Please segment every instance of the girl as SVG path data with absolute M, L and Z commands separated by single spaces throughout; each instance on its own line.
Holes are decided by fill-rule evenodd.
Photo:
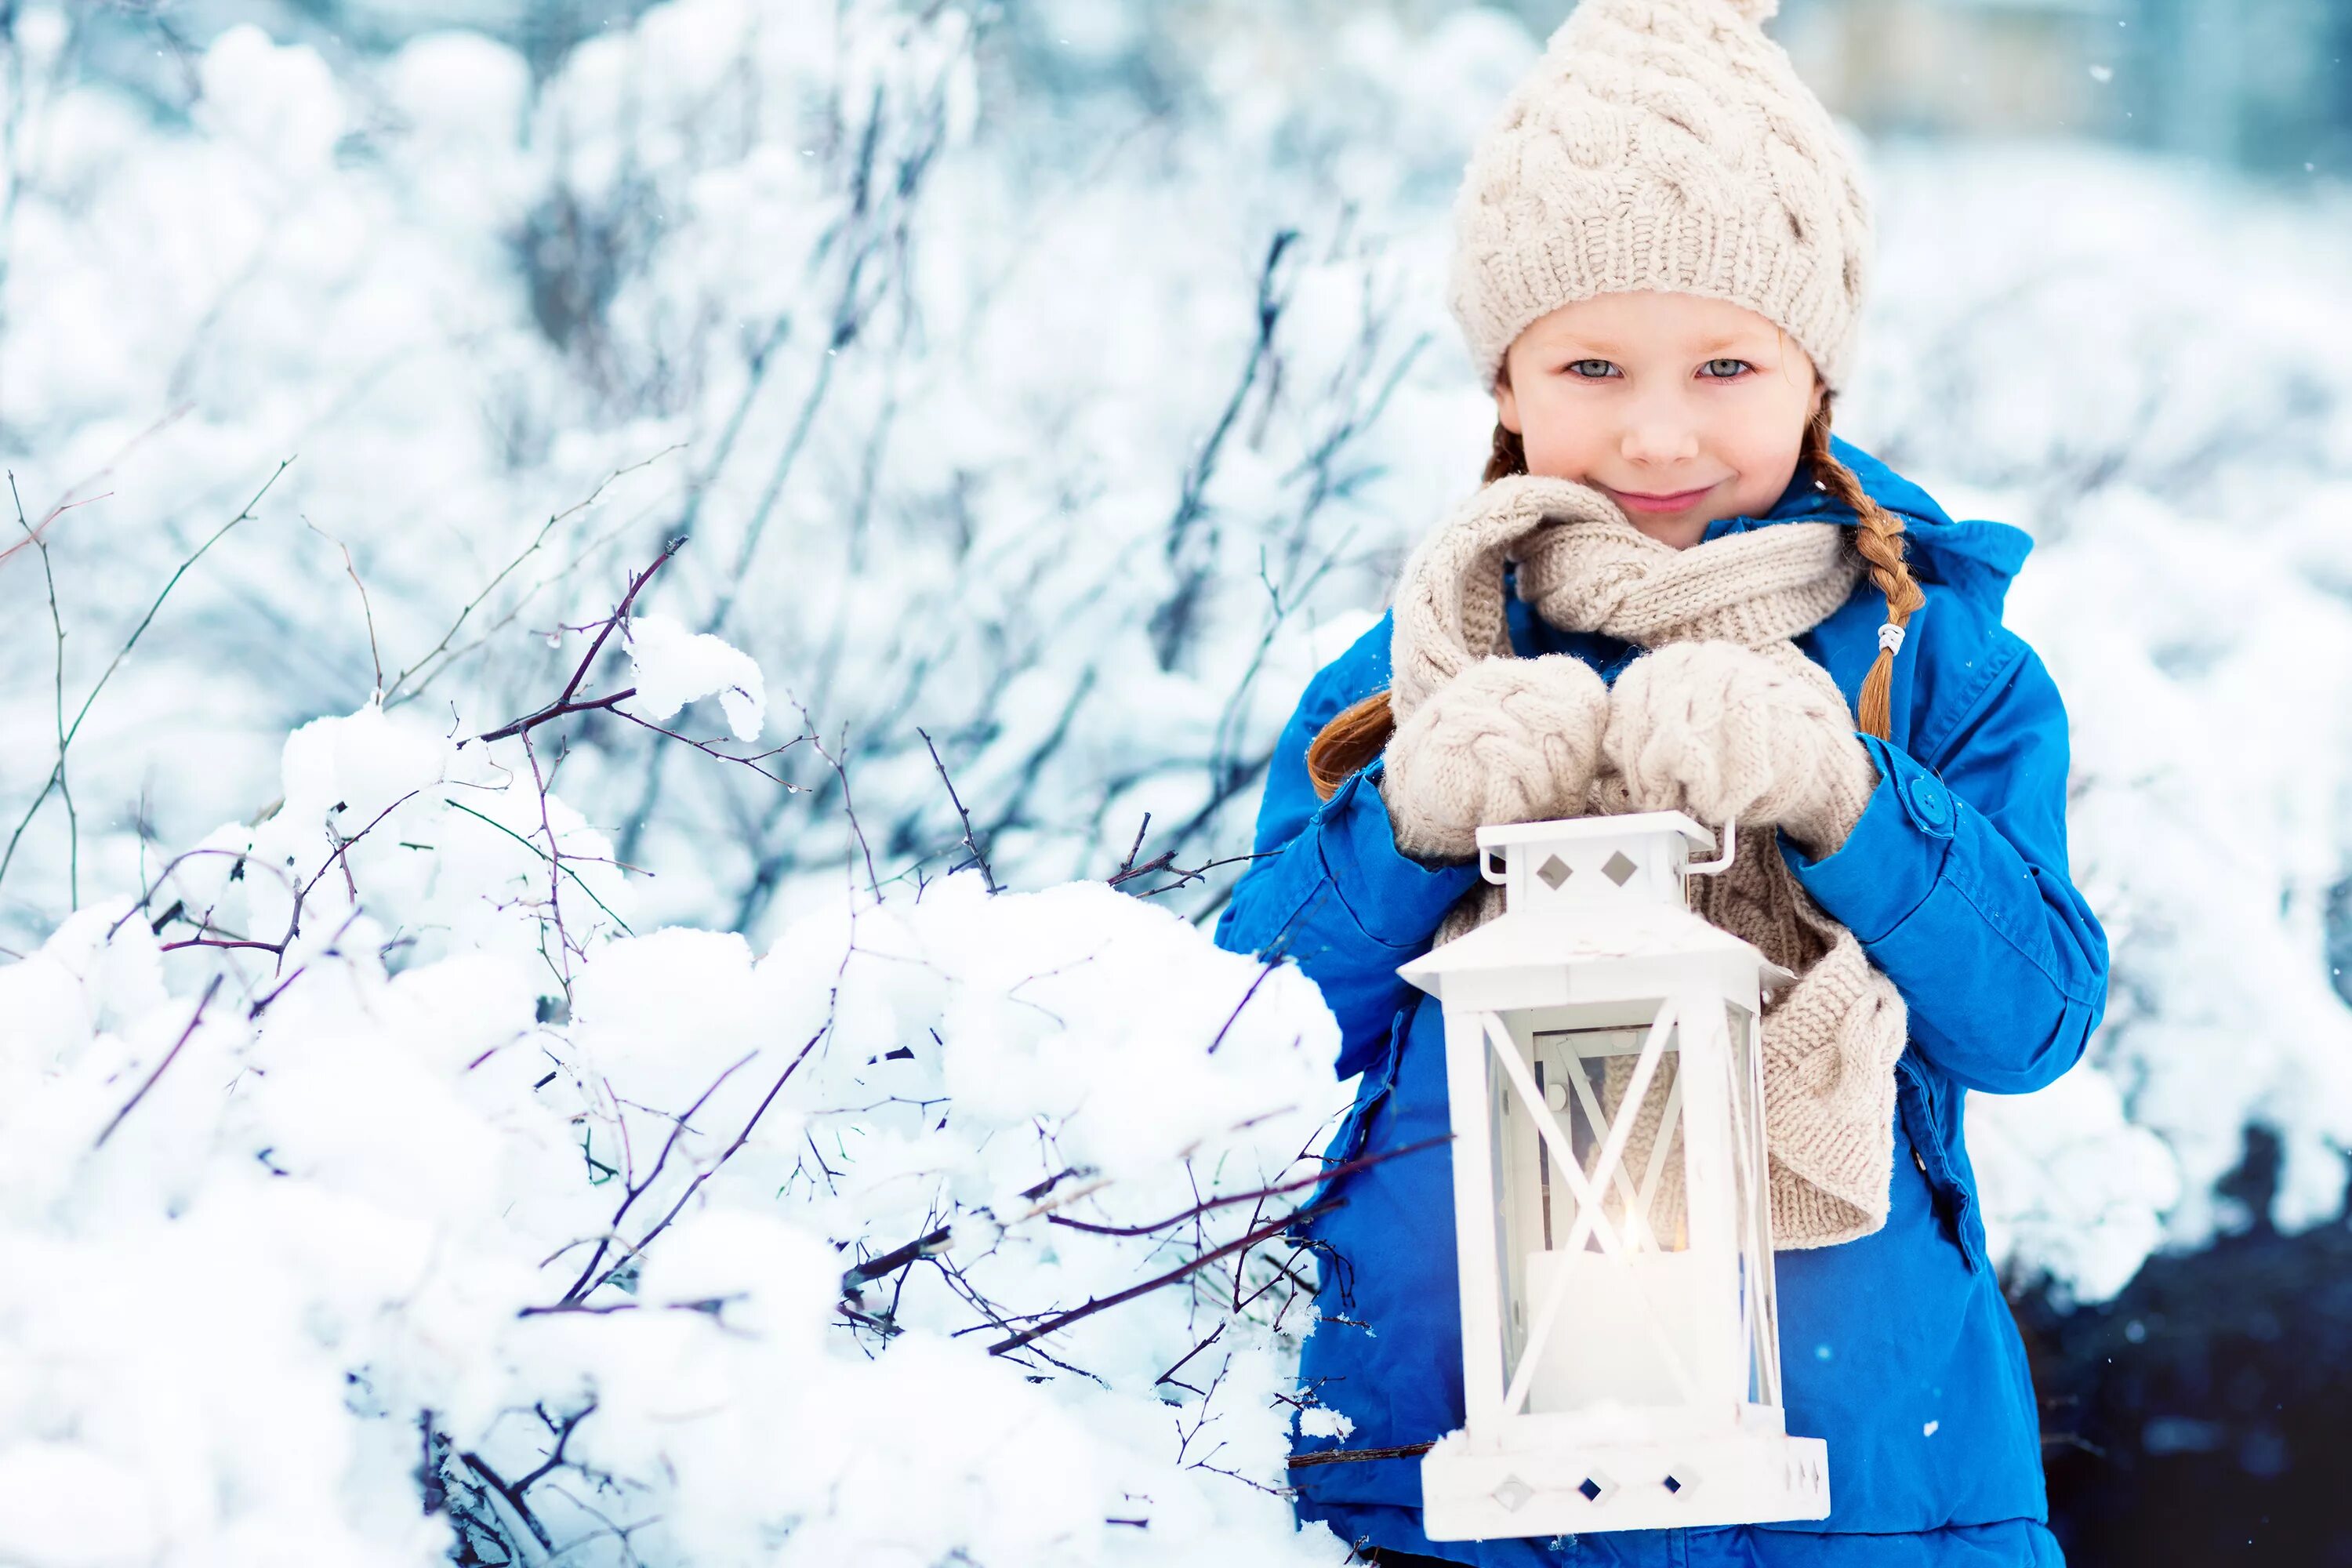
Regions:
M 1311 681 L 1273 757 L 1252 863 L 1218 924 L 1222 946 L 1296 960 L 1320 986 L 1343 1031 L 1340 1072 L 1362 1082 L 1329 1160 L 1399 1148 L 1448 1130 L 1441 1020 L 1396 967 L 1496 912 L 1471 859 L 1479 824 L 1669 808 L 1739 828 L 1734 875 L 1699 886 L 1700 910 L 1801 976 L 1766 1014 L 1765 1079 L 1788 1429 L 1828 1439 L 1833 1511 L 1822 1521 L 1433 1544 L 1420 1529 L 1419 1452 L 1464 1421 L 1449 1159 L 1435 1151 L 1370 1164 L 1331 1184 L 1348 1201 L 1315 1224 L 1323 1279 L 1302 1381 L 1347 1435 L 1297 1439 L 1291 1473 L 1302 1518 L 1323 1520 L 1373 1563 L 2053 1566 L 2033 1394 L 2021 1345 L 1988 1260 L 1963 1133 L 1963 1090 L 2031 1092 L 2072 1066 L 2105 1005 L 2105 939 L 2066 872 L 2066 719 L 2049 673 L 1999 616 L 2029 541 L 2005 525 L 1952 521 L 1923 491 L 1829 432 L 1860 312 L 1870 226 L 1851 163 L 1829 118 L 1759 28 L 1776 0 L 1583 0 L 1473 156 L 1459 202 L 1452 303 L 1499 416 L 1486 484 L 1412 553 L 1389 616 Z

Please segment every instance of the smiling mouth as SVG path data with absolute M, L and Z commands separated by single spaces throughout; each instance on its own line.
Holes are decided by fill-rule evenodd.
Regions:
M 1685 490 L 1658 494 L 1637 492 L 1612 489 L 1610 492 L 1622 502 L 1637 510 L 1647 511 L 1666 511 L 1681 510 L 1694 503 L 1716 487 L 1710 485 Z

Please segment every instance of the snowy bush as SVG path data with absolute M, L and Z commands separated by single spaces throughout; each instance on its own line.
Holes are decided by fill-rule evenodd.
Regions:
M 860 888 L 787 926 L 763 954 L 733 932 L 646 927 L 605 837 L 545 787 L 571 689 L 511 734 L 466 742 L 379 706 L 304 725 L 284 745 L 281 800 L 263 822 L 226 826 L 163 864 L 140 893 L 92 901 L 0 981 L 0 1560 L 32 1564 L 502 1563 L 1340 1563 L 1328 1531 L 1297 1532 L 1280 1486 L 1313 1264 L 1283 1231 L 1316 1185 L 1315 1148 L 1338 1104 L 1336 1025 L 1303 975 L 1223 952 L 1172 911 L 1099 881 L 991 895 L 977 866 L 880 897 Z M 757 675 L 736 652 L 636 624 L 631 659 L 656 711 L 719 694 L 738 732 L 758 729 Z
M 1398 536 L 1376 493 L 1397 475 L 1449 487 L 1466 461 L 1388 429 L 1452 430 L 1475 453 L 1481 429 L 1419 319 L 1428 257 L 1364 230 L 1324 181 L 1286 175 L 1237 187 L 1230 173 L 1286 140 L 1290 112 L 1236 66 L 1269 27 L 1237 15 L 1227 64 L 1184 86 L 1186 115 L 1150 124 L 1107 84 L 1061 104 L 1024 100 L 1005 75 L 1015 23 L 992 40 L 964 5 L 678 0 L 582 42 L 541 81 L 489 39 L 442 32 L 330 71 L 312 50 L 233 27 L 203 52 L 186 128 L 159 127 L 121 92 L 71 74 L 75 26 L 48 9 L 16 24 L 32 139 L 14 205 L 10 290 L 45 307 L 7 322 L 12 395 L 0 445 L 19 455 L 30 519 L 58 552 L 69 628 L 128 629 L 113 593 L 147 592 L 287 458 L 264 509 L 194 575 L 79 740 L 87 788 L 127 800 L 166 755 L 184 764 L 151 809 L 170 840 L 249 807 L 287 728 L 360 703 L 520 709 L 554 668 L 495 634 L 581 620 L 562 584 L 639 564 L 655 541 L 688 536 L 659 613 L 742 649 L 857 769 L 861 817 L 877 844 L 936 843 L 946 814 L 926 735 L 953 764 L 1002 869 L 1029 887 L 1097 870 L 1152 816 L 1148 849 L 1198 862 L 1234 852 L 1275 730 L 1316 662 L 1360 627 Z M 832 773 L 782 799 L 734 773 L 695 770 L 638 731 L 583 726 L 565 794 L 613 829 L 621 858 L 667 864 L 647 907 L 767 936 L 836 888 L 851 860 Z M 0 888 L 0 929 L 34 938 L 65 910 L 65 837 L 27 839 Z M 1441 100 L 1444 86 L 1403 74 L 1395 24 L 1382 22 L 1350 73 L 1360 110 Z M 0 627 L 8 722 L 44 723 L 45 626 Z M 1449 70 L 1491 74 L 1527 43 L 1516 26 L 1477 16 L 1450 29 Z M 132 878 L 140 833 L 110 813 L 84 830 L 83 859 Z M 1433 158 L 1420 149 L 1354 163 L 1392 186 Z M 8 798 L 39 791 L 41 757 L 0 757 Z M 1099 124 L 1102 163 L 1071 123 Z
M 2248 1123 L 2275 1131 L 2284 1159 L 2273 1219 L 2298 1228 L 2344 1213 L 2352 1112 L 2352 984 L 2329 971 L 2328 907 L 2352 881 L 2352 494 L 2340 475 L 2352 444 L 2352 366 L 2315 348 L 2343 314 L 2343 194 L 2298 201 L 2110 154 L 2041 147 L 1989 150 L 1965 161 L 1913 148 L 1882 160 L 1889 246 L 1872 360 L 1854 397 L 1866 443 L 1926 482 L 1956 514 L 2003 517 L 2032 528 L 2040 543 L 2011 594 L 2008 619 L 2044 655 L 2066 696 L 2074 748 L 2070 823 L 2074 872 L 2106 924 L 2116 962 L 2107 1017 L 2081 1068 L 2039 1097 L 1969 1097 L 1970 1142 L 1987 1189 L 1988 1220 L 2014 1270 L 2094 1300 L 2119 1290 L 2156 1245 L 2191 1247 L 2250 1219 L 2214 1189 L 2240 1161 Z

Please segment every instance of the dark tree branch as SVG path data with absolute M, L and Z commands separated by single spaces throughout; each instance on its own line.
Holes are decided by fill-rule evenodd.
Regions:
M 1213 1210 L 1316 1184 L 1406 1155 L 1451 1142 L 1454 1134 L 1448 1133 L 1342 1162 L 1302 1177 L 1247 1191 L 1210 1198 L 1161 1221 L 1137 1226 L 1109 1226 L 1048 1214 L 1047 1223 L 1092 1234 L 1125 1237 L 1148 1236 L 1166 1230 Z
M 914 1240 L 852 1268 L 844 1273 L 842 1286 L 845 1296 L 854 1294 L 860 1286 L 885 1277 L 915 1261 L 945 1250 L 952 1239 L 952 1227 L 941 1226 Z
M 630 687 L 604 697 L 575 702 L 562 700 L 530 715 L 475 737 L 477 741 L 486 742 L 520 736 L 551 721 L 572 714 L 608 709 L 635 694 L 637 688 Z
M 1210 1252 L 1198 1256 L 1174 1269 L 1108 1297 L 1089 1300 L 1087 1304 L 1055 1316 L 989 1347 L 990 1354 L 1003 1354 L 1108 1309 L 1180 1280 L 1223 1257 L 1246 1249 L 1297 1223 L 1344 1206 L 1344 1199 L 1328 1199 L 1294 1211 Z

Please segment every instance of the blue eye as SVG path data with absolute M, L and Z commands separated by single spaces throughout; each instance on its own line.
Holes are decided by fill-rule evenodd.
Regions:
M 1586 379 L 1603 379 L 1622 374 L 1612 363 L 1602 359 L 1583 359 L 1570 363 L 1566 368 L 1570 374 Z
M 1753 368 L 1747 361 L 1734 358 L 1717 358 L 1706 362 L 1701 368 L 1701 375 L 1706 378 L 1736 379 L 1741 373 Z

